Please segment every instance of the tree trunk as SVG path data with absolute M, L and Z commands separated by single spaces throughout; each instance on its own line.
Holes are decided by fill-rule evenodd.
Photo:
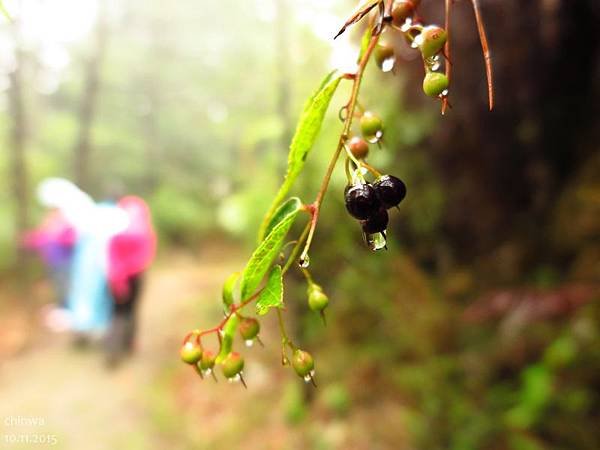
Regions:
M 10 103 L 10 111 L 12 118 L 12 128 L 10 136 L 10 167 L 12 191 L 15 204 L 15 232 L 18 236 L 27 228 L 29 208 L 28 201 L 28 177 L 26 159 L 26 146 L 27 130 L 23 78 L 24 54 L 21 46 L 19 24 L 15 22 L 13 26 L 15 49 L 15 68 L 10 74 L 10 89 L 9 93 Z M 17 248 L 17 264 L 20 268 L 24 260 L 24 253 L 16 238 Z
M 76 184 L 85 190 L 90 188 L 91 183 L 89 169 L 90 160 L 92 148 L 91 137 L 93 124 L 96 113 L 100 88 L 100 79 L 101 69 L 105 55 L 106 49 L 108 25 L 107 20 L 106 2 L 102 1 L 99 5 L 97 22 L 95 30 L 95 48 L 87 63 L 86 72 L 86 79 L 79 114 L 79 121 L 80 125 L 78 138 L 74 148 L 74 175 Z

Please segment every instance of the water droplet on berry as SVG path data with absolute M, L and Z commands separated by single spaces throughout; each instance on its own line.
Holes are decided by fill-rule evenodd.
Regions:
M 386 248 L 387 243 L 385 237 L 383 233 L 375 233 L 366 235 L 367 244 L 372 251 L 377 251 Z
M 245 345 L 248 347 L 252 347 L 254 342 L 254 340 L 252 339 L 247 339 L 249 340 L 245 340 Z
M 378 130 L 374 135 L 368 137 L 367 141 L 372 144 L 375 144 L 379 142 L 383 136 L 383 132 L 382 130 Z M 362 169 L 364 170 L 363 174 L 368 172 L 368 170 L 364 168 Z
M 448 95 L 449 91 L 450 90 L 446 89 L 445 90 L 444 89 L 440 95 L 443 97 L 446 97 Z
M 396 59 L 394 55 L 383 60 L 381 64 L 381 70 L 384 72 L 390 72 L 394 67 Z
M 312 382 L 311 381 L 311 376 L 312 375 L 308 374 L 303 377 L 303 378 L 305 382 L 306 383 Z
M 212 369 L 210 368 L 206 368 L 208 369 L 202 370 L 202 373 L 205 377 L 211 374 L 212 373 Z
M 310 265 L 310 257 L 307 255 L 305 255 L 301 257 L 299 261 L 299 266 L 302 268 L 308 268 Z
M 440 63 L 436 61 L 431 65 L 431 70 L 433 71 L 437 71 L 440 67 Z

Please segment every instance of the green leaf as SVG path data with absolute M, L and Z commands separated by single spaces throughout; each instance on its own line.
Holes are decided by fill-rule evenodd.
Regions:
M 222 291 L 222 298 L 224 307 L 226 312 L 229 312 L 231 306 L 234 302 L 234 293 L 237 282 L 241 274 L 240 272 L 235 272 L 228 277 L 223 286 Z
M 372 28 L 368 26 L 362 36 L 361 40 L 359 56 L 358 55 L 357 63 L 361 61 L 363 56 L 367 49 L 371 40 L 372 36 Z
M 265 315 L 272 307 L 283 308 L 283 282 L 281 266 L 277 265 L 272 269 L 267 282 L 258 299 L 256 305 L 256 311 L 258 315 Z
M 222 362 L 232 350 L 234 338 L 239 324 L 240 319 L 237 314 L 232 314 L 224 326 L 223 329 L 220 352 L 215 361 L 218 364 Z
M 243 302 L 253 293 L 260 283 L 277 255 L 283 243 L 285 237 L 295 219 L 299 209 L 289 209 L 285 203 L 281 209 L 288 212 L 284 215 L 276 214 L 281 219 L 276 225 L 272 227 L 272 230 L 260 244 L 251 257 L 246 266 L 243 272 L 240 285 L 241 299 Z
M 309 99 L 306 103 L 291 144 L 288 156 L 288 166 L 284 181 L 270 207 L 259 230 L 259 241 L 263 240 L 267 234 L 267 226 L 270 222 L 273 215 L 280 204 L 284 200 L 296 179 L 302 170 L 309 152 L 313 146 L 320 131 L 324 117 L 333 96 L 341 80 L 340 76 L 334 76 L 335 72 L 331 72 L 323 81 L 318 89 Z
M 282 204 L 273 215 L 270 220 L 266 226 L 265 231 L 265 236 L 268 236 L 277 224 L 281 222 L 284 218 L 290 214 L 296 213 L 301 209 L 302 205 L 301 200 L 297 197 L 292 197 Z

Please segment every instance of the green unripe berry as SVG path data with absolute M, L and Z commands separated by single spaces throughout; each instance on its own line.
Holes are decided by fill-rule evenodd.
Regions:
M 229 379 L 232 378 L 241 373 L 244 367 L 244 359 L 240 354 L 236 352 L 231 352 L 225 359 L 222 363 L 222 372 L 225 377 Z
M 423 82 L 423 90 L 425 94 L 432 97 L 436 97 L 440 95 L 447 89 L 448 89 L 449 83 L 448 77 L 445 74 L 433 72 L 430 72 L 425 75 Z
M 383 123 L 381 119 L 375 114 L 369 111 L 365 111 L 362 116 L 360 120 L 360 124 L 361 132 L 363 136 L 367 141 L 371 143 L 375 143 L 379 141 L 383 135 Z
M 423 28 L 420 34 L 417 36 L 416 41 L 424 58 L 431 58 L 442 50 L 447 40 L 447 33 L 445 29 L 435 25 L 431 25 Z
M 308 301 L 309 307 L 312 311 L 319 312 L 324 310 L 328 306 L 329 302 L 328 296 L 323 292 L 319 286 L 313 283 L 309 286 L 308 291 Z
M 215 364 L 216 356 L 213 352 L 209 350 L 205 350 L 202 355 L 202 357 L 199 364 L 200 369 L 204 371 L 208 370 L 213 368 Z
M 241 335 L 244 340 L 251 340 L 255 338 L 258 334 L 260 330 L 260 324 L 257 319 L 251 318 L 244 318 L 239 325 L 239 330 Z
M 308 376 L 312 376 L 314 368 L 314 361 L 312 356 L 308 352 L 298 349 L 294 351 L 292 359 L 292 365 L 295 371 L 299 376 L 303 378 Z
M 197 342 L 188 341 L 182 346 L 180 350 L 180 354 L 182 361 L 188 364 L 195 364 L 201 359 L 203 354 L 201 346 Z
M 374 52 L 374 56 L 376 63 L 381 70 L 385 72 L 388 72 L 393 69 L 395 62 L 395 56 L 394 49 L 390 45 L 384 44 L 378 44 L 375 48 Z
M 363 139 L 357 136 L 352 137 L 348 143 L 348 147 L 355 158 L 359 159 L 363 159 L 367 157 L 369 152 L 369 146 L 367 142 Z

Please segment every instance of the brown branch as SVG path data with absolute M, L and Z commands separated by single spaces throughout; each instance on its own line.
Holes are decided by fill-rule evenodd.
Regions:
M 450 84 L 451 81 L 451 74 L 452 70 L 451 57 L 451 48 L 450 44 L 451 34 L 451 11 L 452 5 L 454 0 L 445 0 L 445 28 L 447 35 L 447 39 L 444 48 L 444 57 L 446 58 L 445 69 L 445 73 L 448 80 Z M 442 100 L 442 107 L 441 112 L 443 116 L 446 112 L 449 104 L 448 96 L 444 96 Z
M 492 61 L 485 29 L 481 15 L 479 0 L 471 0 L 473 7 L 483 54 L 485 63 L 487 82 L 489 105 L 490 112 L 494 106 L 493 70 L 492 72 Z

